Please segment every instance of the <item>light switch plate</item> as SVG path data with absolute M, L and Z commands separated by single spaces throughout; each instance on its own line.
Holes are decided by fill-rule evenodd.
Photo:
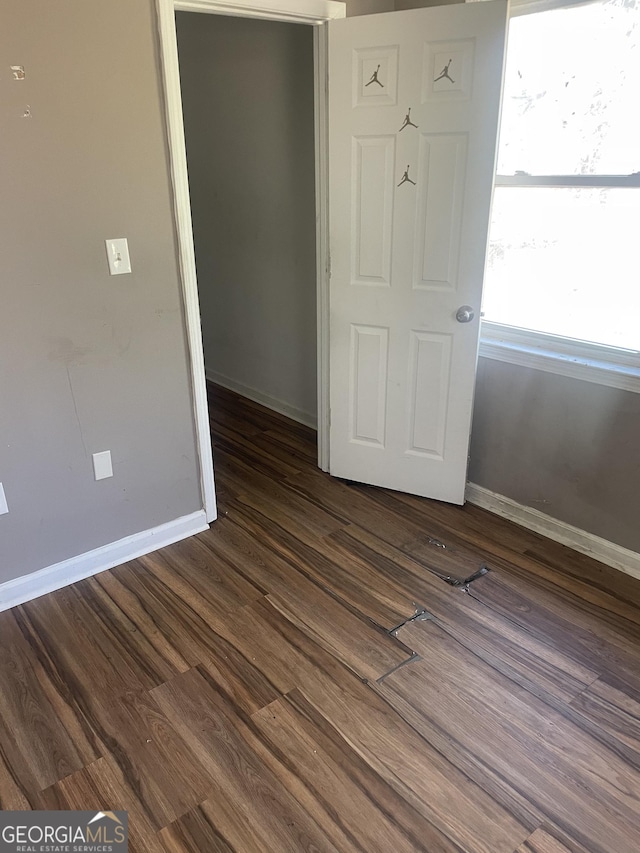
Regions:
M 127 238 L 113 238 L 105 241 L 110 274 L 117 275 L 131 273 L 131 266 Z
M 4 490 L 2 483 L 0 483 L 0 515 L 8 513 L 9 511 Z
M 93 454 L 93 462 L 95 479 L 96 481 L 107 478 L 112 477 L 113 473 L 111 455 L 110 451 L 107 450 Z

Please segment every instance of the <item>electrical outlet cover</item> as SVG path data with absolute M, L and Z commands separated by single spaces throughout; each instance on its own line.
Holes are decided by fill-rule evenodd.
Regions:
M 93 454 L 93 461 L 95 480 L 97 481 L 103 479 L 113 477 L 111 454 L 108 450 Z
M 5 514 L 9 512 L 8 506 L 4 490 L 2 482 L 0 485 L 0 515 Z

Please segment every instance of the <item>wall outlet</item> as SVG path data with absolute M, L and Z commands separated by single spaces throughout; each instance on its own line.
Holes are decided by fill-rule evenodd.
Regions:
M 93 463 L 95 479 L 97 481 L 103 479 L 113 477 L 111 454 L 108 450 L 93 454 Z
M 4 490 L 2 483 L 0 483 L 0 515 L 8 513 L 9 511 Z

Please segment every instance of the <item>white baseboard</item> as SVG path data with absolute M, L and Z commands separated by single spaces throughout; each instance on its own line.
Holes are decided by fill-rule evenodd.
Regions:
M 88 552 L 15 579 L 0 584 L 0 611 L 6 610 L 111 568 L 208 529 L 204 509 L 153 528 L 130 536 Z
M 627 549 L 543 513 L 533 508 L 528 507 L 473 483 L 468 483 L 466 489 L 466 499 L 470 502 L 573 549 L 634 577 L 640 579 L 640 554 Z
M 317 416 L 299 409 L 272 396 L 214 371 L 206 367 L 205 373 L 207 380 L 237 393 L 274 411 L 313 429 L 317 429 Z

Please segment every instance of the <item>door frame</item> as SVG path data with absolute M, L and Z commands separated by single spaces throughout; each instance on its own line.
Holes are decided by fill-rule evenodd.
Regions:
M 190 364 L 190 372 L 203 504 L 208 521 L 214 521 L 217 515 L 200 312 L 190 202 L 175 19 L 176 10 L 264 19 L 314 26 L 314 83 L 316 222 L 317 362 L 318 433 L 318 465 L 323 470 L 328 470 L 329 460 L 329 279 L 327 101 L 327 28 L 320 25 L 330 20 L 345 17 L 347 4 L 334 0 L 194 0 L 156 0 L 165 101 L 165 114 L 180 270 Z

